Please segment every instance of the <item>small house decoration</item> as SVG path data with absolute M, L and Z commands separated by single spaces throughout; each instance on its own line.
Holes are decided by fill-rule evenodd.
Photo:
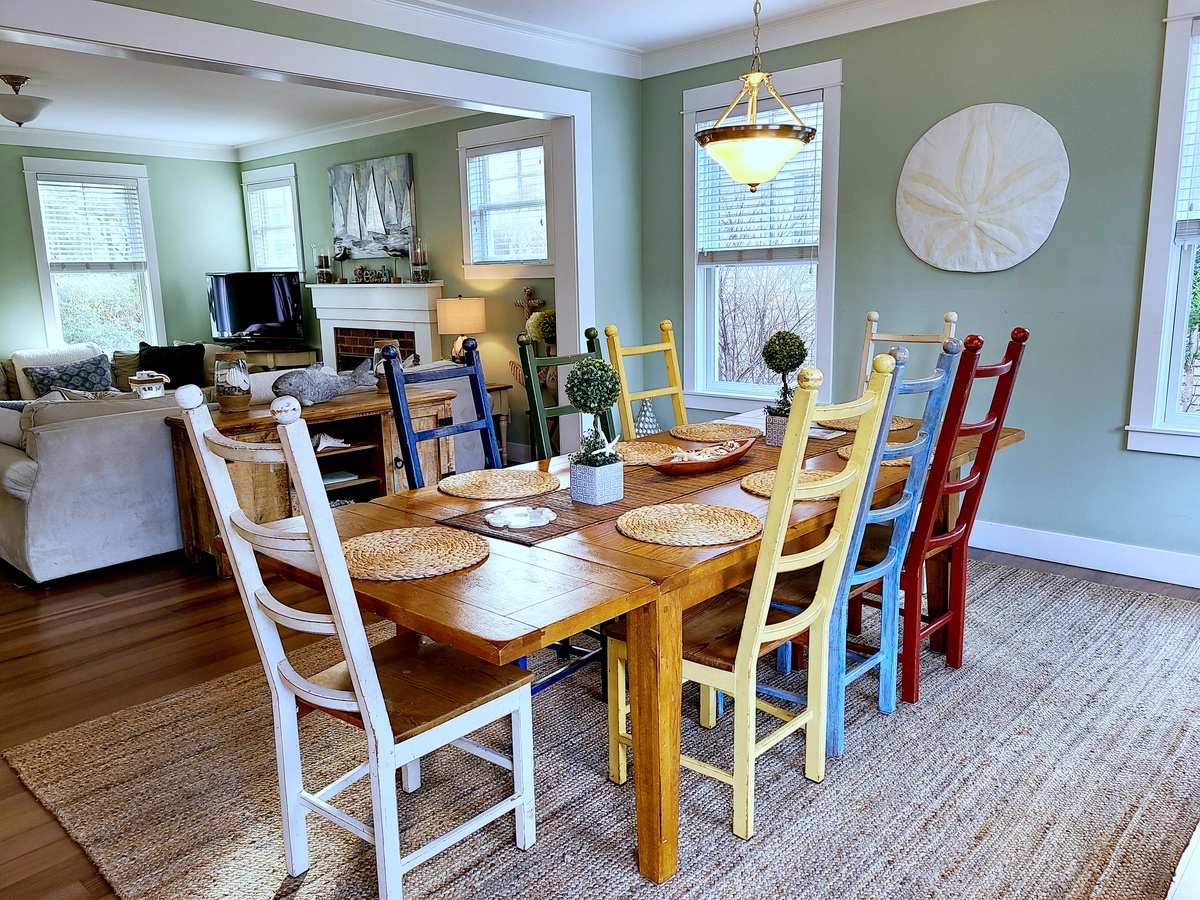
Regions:
M 765 441 L 768 446 L 781 446 L 791 409 L 792 389 L 789 383 L 789 375 L 799 369 L 807 359 L 807 349 L 803 340 L 793 332 L 780 331 L 773 334 L 765 343 L 762 350 L 763 359 L 769 369 L 781 376 L 781 386 L 778 401 L 766 406 Z
M 566 380 L 565 390 L 570 403 L 582 413 L 592 415 L 592 428 L 583 434 L 578 452 L 569 455 L 572 500 L 595 505 L 599 505 L 622 499 L 624 491 L 623 464 L 613 445 L 620 435 L 607 442 L 600 428 L 599 415 L 614 404 L 620 395 L 620 383 L 615 368 L 601 359 L 589 358 L 581 361 L 573 367 Z

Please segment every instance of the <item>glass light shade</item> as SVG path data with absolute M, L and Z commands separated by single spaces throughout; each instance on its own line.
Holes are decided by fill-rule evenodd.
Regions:
M 0 116 L 20 126 L 35 119 L 52 101 L 48 99 L 33 96 L 13 94 L 15 95 L 0 95 Z
M 459 297 L 451 299 L 440 299 L 436 301 L 437 305 L 438 333 L 444 335 L 466 335 L 486 332 L 485 302 L 483 297 Z
M 799 150 L 815 136 L 815 129 L 807 126 L 801 127 L 789 124 L 756 124 L 713 127 L 696 134 L 696 140 L 709 156 L 721 165 L 733 180 L 748 185 L 753 193 L 759 184 L 770 181 Z

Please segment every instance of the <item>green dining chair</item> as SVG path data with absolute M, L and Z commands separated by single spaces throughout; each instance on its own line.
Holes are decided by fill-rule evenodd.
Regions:
M 585 331 L 587 352 L 570 356 L 536 357 L 531 337 L 525 331 L 518 335 L 519 355 L 529 403 L 531 448 L 534 458 L 540 460 L 552 457 L 556 451 L 551 442 L 549 422 L 552 418 L 580 412 L 574 406 L 567 404 L 547 407 L 538 378 L 538 369 L 545 367 L 570 366 L 590 357 L 603 360 L 598 330 L 592 326 Z M 600 415 L 601 427 L 607 439 L 611 440 L 616 435 L 614 420 L 611 409 Z

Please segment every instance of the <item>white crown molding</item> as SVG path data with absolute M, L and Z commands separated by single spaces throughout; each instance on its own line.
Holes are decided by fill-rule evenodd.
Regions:
M 428 107 L 388 116 L 366 118 L 308 130 L 277 138 L 243 144 L 231 149 L 238 161 L 244 162 L 321 147 L 352 140 L 400 131 L 478 114 L 476 110 L 453 107 Z
M 976 520 L 969 543 L 974 547 L 1107 572 L 1200 588 L 1200 556 L 1002 524 Z
M 26 126 L 21 128 L 0 128 L 0 144 L 66 150 L 128 154 L 139 156 L 162 157 L 227 162 L 238 162 L 238 155 L 235 149 L 227 146 L 185 143 L 146 139 L 37 129 Z
M 636 49 L 487 14 L 430 4 L 406 2 L 402 0 L 338 0 L 336 15 L 338 19 L 439 41 L 595 72 L 634 78 L 641 77 L 641 53 Z M 331 9 L 328 0 L 254 0 L 260 3 L 328 17 Z
M 759 46 L 764 51 L 775 50 L 989 1 L 985 0 L 859 0 L 854 3 L 830 6 L 785 19 L 764 23 Z M 751 47 L 747 28 L 724 31 L 705 39 L 646 53 L 642 60 L 642 78 L 649 78 L 739 57 L 749 59 Z

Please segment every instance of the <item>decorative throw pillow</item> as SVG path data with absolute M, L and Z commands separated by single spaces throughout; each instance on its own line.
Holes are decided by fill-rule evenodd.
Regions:
M 55 366 L 92 358 L 104 352 L 94 341 L 53 348 L 38 348 L 13 351 L 11 355 L 19 388 L 19 394 L 10 396 L 18 396 L 22 399 L 36 399 L 38 395 L 34 390 L 23 370 L 27 367 Z
M 137 373 L 139 366 L 139 359 L 140 355 L 138 351 L 128 351 L 114 350 L 111 362 L 114 388 L 123 392 L 131 390 L 129 378 Z
M 111 367 L 107 356 L 102 354 L 91 358 L 52 366 L 26 366 L 22 370 L 38 398 L 57 387 L 62 387 L 80 391 L 107 391 L 112 389 Z
M 201 386 L 203 382 L 203 369 L 204 349 L 203 345 L 185 345 L 176 347 L 162 346 L 153 346 L 143 342 L 139 346 L 139 359 L 138 370 L 154 371 L 168 376 L 170 388 L 175 389 L 186 384 Z
M 198 341 L 190 342 L 175 340 L 172 345 L 176 347 L 192 344 L 200 345 L 204 348 L 203 365 L 203 381 L 201 387 L 213 386 L 214 382 L 215 359 L 217 353 L 229 351 L 229 347 L 223 345 Z

